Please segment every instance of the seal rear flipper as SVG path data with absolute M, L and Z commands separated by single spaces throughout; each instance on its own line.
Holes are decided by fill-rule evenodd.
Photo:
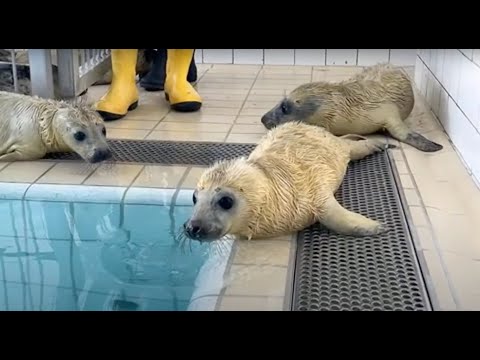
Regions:
M 419 150 L 426 152 L 435 152 L 439 151 L 443 149 L 443 146 L 439 144 L 429 140 L 420 134 L 415 132 L 410 132 L 407 136 L 403 142 L 414 147 Z
M 384 224 L 370 219 L 360 214 L 348 210 L 340 205 L 333 195 L 332 195 L 325 205 L 325 209 L 323 209 L 322 214 L 318 221 L 329 229 L 340 234 L 355 236 L 371 236 L 381 234 L 387 232 L 388 228 Z

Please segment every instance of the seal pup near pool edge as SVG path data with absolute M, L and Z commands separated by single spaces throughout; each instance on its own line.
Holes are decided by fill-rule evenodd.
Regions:
M 290 122 L 281 125 L 267 133 L 248 158 L 243 157 L 218 162 L 204 172 L 200 178 L 193 195 L 193 213 L 184 226 L 184 235 L 188 238 L 201 241 L 214 241 L 226 235 L 232 235 L 239 238 L 265 238 L 282 235 L 302 230 L 318 221 L 329 229 L 338 233 L 357 236 L 367 236 L 376 235 L 387 231 L 386 225 L 350 211 L 340 205 L 334 195 L 343 181 L 350 160 L 358 160 L 392 146 L 380 140 L 352 140 L 355 136 L 336 137 L 323 128 L 301 123 Z
M 335 83 L 325 82 L 314 82 L 301 85 L 295 89 L 277 105 L 262 117 L 261 121 L 267 129 L 289 121 L 302 121 L 309 124 L 323 127 L 335 135 L 355 134 L 364 135 L 372 134 L 381 130 L 387 130 L 392 137 L 417 149 L 426 152 L 435 152 L 441 150 L 443 146 L 427 139 L 423 136 L 411 130 L 404 122 L 411 113 L 414 106 L 414 94 L 411 82 L 407 75 L 400 69 L 388 64 L 380 64 L 368 67 L 355 76 L 345 81 Z
M 109 159 L 112 155 L 106 140 L 106 131 L 103 119 L 95 110 L 88 106 L 83 104 L 81 100 L 76 104 L 26 95 L 0 91 L 0 161 L 5 162 L 42 159 L 47 153 L 60 152 L 75 152 L 88 162 L 95 163 Z

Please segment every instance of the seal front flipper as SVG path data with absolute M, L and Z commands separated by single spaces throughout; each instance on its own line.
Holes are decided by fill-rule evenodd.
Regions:
M 40 150 L 41 151 L 19 151 L 22 149 L 16 149 L 12 151 L 1 155 L 0 156 L 0 162 L 6 162 L 25 161 L 29 161 L 42 159 L 46 154 L 46 153 Z
M 350 148 L 350 156 L 351 160 L 359 160 L 378 152 L 381 152 L 389 148 L 395 148 L 396 146 L 377 139 L 368 139 L 364 140 L 357 140 L 359 141 L 351 140 L 343 140 L 347 142 Z
M 340 205 L 333 195 L 327 200 L 327 201 L 318 219 L 318 221 L 329 229 L 340 234 L 355 236 L 371 236 L 381 234 L 387 232 L 388 228 L 384 224 L 370 219 L 360 214 L 348 210 Z

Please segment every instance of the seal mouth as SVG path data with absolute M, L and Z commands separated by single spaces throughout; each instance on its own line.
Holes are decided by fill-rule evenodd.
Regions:
M 229 233 L 230 229 L 224 230 L 221 232 L 196 232 L 192 231 L 192 229 L 185 225 L 184 226 L 183 232 L 185 236 L 191 240 L 197 241 L 201 243 L 201 244 L 206 243 L 210 243 L 214 242 L 219 241 Z

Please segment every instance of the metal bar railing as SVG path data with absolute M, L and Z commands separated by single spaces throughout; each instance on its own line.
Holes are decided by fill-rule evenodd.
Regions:
M 57 59 L 57 78 L 55 79 L 52 74 L 52 62 L 51 49 L 29 49 L 29 61 L 30 65 L 32 94 L 44 97 L 73 98 L 84 92 L 89 87 L 100 79 L 110 68 L 110 51 L 107 49 L 56 49 Z
M 55 98 L 52 66 L 51 49 L 29 49 L 28 54 L 29 58 L 31 89 L 32 95 L 37 95 L 46 98 Z

